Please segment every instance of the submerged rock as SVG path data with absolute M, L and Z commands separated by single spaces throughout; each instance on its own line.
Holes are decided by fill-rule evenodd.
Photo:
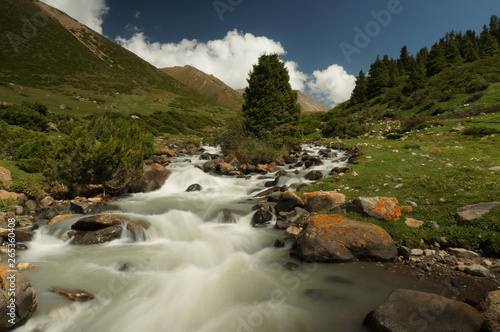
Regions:
M 411 290 L 403 289 L 398 289 L 390 293 L 385 302 L 374 311 L 368 314 L 365 320 L 365 325 L 369 327 L 371 331 L 396 332 L 450 331 L 471 332 L 479 332 L 483 323 L 483 317 L 476 309 L 465 303 L 453 300 L 434 294 Z
M 94 299 L 95 297 L 94 295 L 82 290 L 70 291 L 66 291 L 56 287 L 51 287 L 49 291 L 62 296 L 72 301 L 83 302 L 85 302 Z
M 378 260 L 385 261 L 397 258 L 397 249 L 392 239 L 388 233 L 380 227 L 370 223 L 362 222 L 335 215 L 313 215 L 307 222 L 305 228 L 298 237 L 297 244 L 298 256 L 305 260 L 323 262 L 341 262 L 361 260 L 378 261 Z

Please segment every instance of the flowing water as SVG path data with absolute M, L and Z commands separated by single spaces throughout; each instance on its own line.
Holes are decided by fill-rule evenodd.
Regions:
M 177 159 L 168 167 L 173 172 L 164 186 L 155 192 L 134 195 L 120 199 L 118 203 L 124 214 L 132 219 L 148 221 L 151 225 L 141 242 L 132 242 L 130 234 L 125 233 L 121 239 L 106 244 L 90 246 L 75 246 L 68 244 L 64 236 L 71 224 L 81 217 L 76 217 L 53 226 L 41 227 L 26 251 L 19 252 L 20 260 L 35 263 L 38 268 L 26 272 L 37 291 L 38 310 L 25 326 L 18 328 L 16 332 L 40 331 L 61 332 L 85 331 L 100 332 L 218 332 L 331 331 L 352 332 L 365 331 L 361 323 L 367 313 L 382 302 L 391 289 L 407 286 L 408 281 L 372 263 L 326 264 L 304 264 L 296 271 L 287 270 L 283 265 L 294 260 L 288 256 L 289 248 L 277 249 L 272 246 L 276 238 L 284 238 L 283 232 L 270 228 L 259 229 L 250 227 L 251 208 L 258 201 L 251 196 L 265 189 L 264 182 L 270 180 L 255 176 L 248 179 L 212 176 L 195 167 L 204 162 L 193 155 L 191 160 Z M 334 166 L 344 166 L 339 160 L 343 155 L 339 152 L 339 157 L 307 170 L 298 169 L 296 174 L 287 169 L 290 175 L 280 179 L 280 185 L 301 182 L 306 172 L 316 168 L 326 173 Z M 96 299 L 83 303 L 71 302 L 47 290 L 53 286 L 71 290 L 82 289 L 95 295 Z M 198 192 L 186 192 L 186 187 L 196 183 L 203 188 Z M 317 152 L 318 148 L 306 147 Z

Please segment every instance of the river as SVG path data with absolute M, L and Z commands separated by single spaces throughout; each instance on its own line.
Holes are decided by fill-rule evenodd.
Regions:
M 365 331 L 361 324 L 365 315 L 381 303 L 393 288 L 411 286 L 412 282 L 374 263 L 324 264 L 302 264 L 289 256 L 290 247 L 278 249 L 273 247 L 274 241 L 285 237 L 283 232 L 272 228 L 254 228 L 250 226 L 252 208 L 258 201 L 253 195 L 265 189 L 264 183 L 274 176 L 253 176 L 249 179 L 212 176 L 195 167 L 203 164 L 198 155 L 174 159 L 169 168 L 173 172 L 164 186 L 157 191 L 123 197 L 116 203 L 129 218 L 148 221 L 151 225 L 141 242 L 133 242 L 127 231 L 120 239 L 106 244 L 90 246 L 71 246 L 63 236 L 79 216 L 52 226 L 41 226 L 27 250 L 19 252 L 20 260 L 34 263 L 38 268 L 25 272 L 37 290 L 38 310 L 25 326 L 17 328 L 15 332 L 138 332 L 284 332 L 327 331 L 356 332 Z M 340 150 L 338 157 L 307 170 L 300 168 L 295 171 L 287 168 L 288 176 L 280 178 L 280 185 L 302 182 L 306 173 L 314 168 L 327 174 L 333 166 L 344 166 Z M 71 302 L 47 290 L 53 286 L 71 290 L 81 289 L 96 295 L 95 299 L 85 303 Z M 201 185 L 202 190 L 198 192 L 186 192 L 186 188 L 195 183 Z M 292 271 L 283 266 L 288 262 L 300 263 L 300 269 Z M 305 146 L 317 154 L 319 147 Z M 210 153 L 218 153 L 218 149 L 207 147 Z

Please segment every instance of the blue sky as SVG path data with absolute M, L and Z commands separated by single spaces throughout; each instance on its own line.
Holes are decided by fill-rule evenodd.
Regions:
M 415 53 L 423 46 L 429 47 L 448 31 L 481 30 L 483 24 L 487 24 L 492 14 L 500 15 L 500 0 L 312 0 L 190 0 L 178 1 L 128 0 L 89 0 L 83 3 L 78 0 L 42 0 L 55 6 L 159 67 L 190 64 L 218 77 L 234 88 L 242 88 L 251 66 L 263 52 L 277 52 L 287 64 L 292 77 L 292 85 L 313 95 L 328 105 L 333 105 L 347 99 L 354 84 L 354 76 L 362 69 L 367 71 L 377 55 L 387 54 L 394 59 L 398 57 L 401 46 L 407 45 L 411 53 Z

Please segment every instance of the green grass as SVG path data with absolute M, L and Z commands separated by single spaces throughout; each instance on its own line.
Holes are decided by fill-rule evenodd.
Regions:
M 28 173 L 23 171 L 16 166 L 16 162 L 12 161 L 0 160 L 0 167 L 6 168 L 10 171 L 13 182 L 9 190 L 13 192 L 23 193 L 32 198 L 39 199 L 43 198 L 46 193 L 46 191 L 48 184 L 46 180 L 42 174 L 38 173 Z
M 350 214 L 351 217 L 375 223 L 386 229 L 399 245 L 420 246 L 422 238 L 427 244 L 431 244 L 445 236 L 453 245 L 500 254 L 500 209 L 491 212 L 479 220 L 469 223 L 465 226 L 459 226 L 454 218 L 458 207 L 483 202 L 500 201 L 500 175 L 490 169 L 492 165 L 500 165 L 500 140 L 498 135 L 484 140 L 456 133 L 450 133 L 449 129 L 459 124 L 459 120 L 443 120 L 444 127 L 434 127 L 428 130 L 411 133 L 406 140 L 380 140 L 373 138 L 353 139 L 343 140 L 343 147 L 359 146 L 361 155 L 351 167 L 357 174 L 351 172 L 343 176 L 331 176 L 315 184 L 302 189 L 300 193 L 319 190 L 337 190 L 346 195 L 348 200 L 364 196 L 395 196 L 403 206 L 405 201 L 415 202 L 418 206 L 413 212 L 407 213 L 398 221 L 381 221 L 357 215 Z M 479 117 L 469 118 L 470 123 L 465 123 L 466 128 L 481 123 L 500 130 L 500 124 L 492 120 L 496 115 L 489 120 Z M 412 229 L 403 224 L 406 217 L 418 219 L 427 222 L 422 229 Z M 430 221 L 437 222 L 441 227 L 437 231 L 431 226 Z M 403 184 L 402 188 L 394 189 L 399 184 Z

